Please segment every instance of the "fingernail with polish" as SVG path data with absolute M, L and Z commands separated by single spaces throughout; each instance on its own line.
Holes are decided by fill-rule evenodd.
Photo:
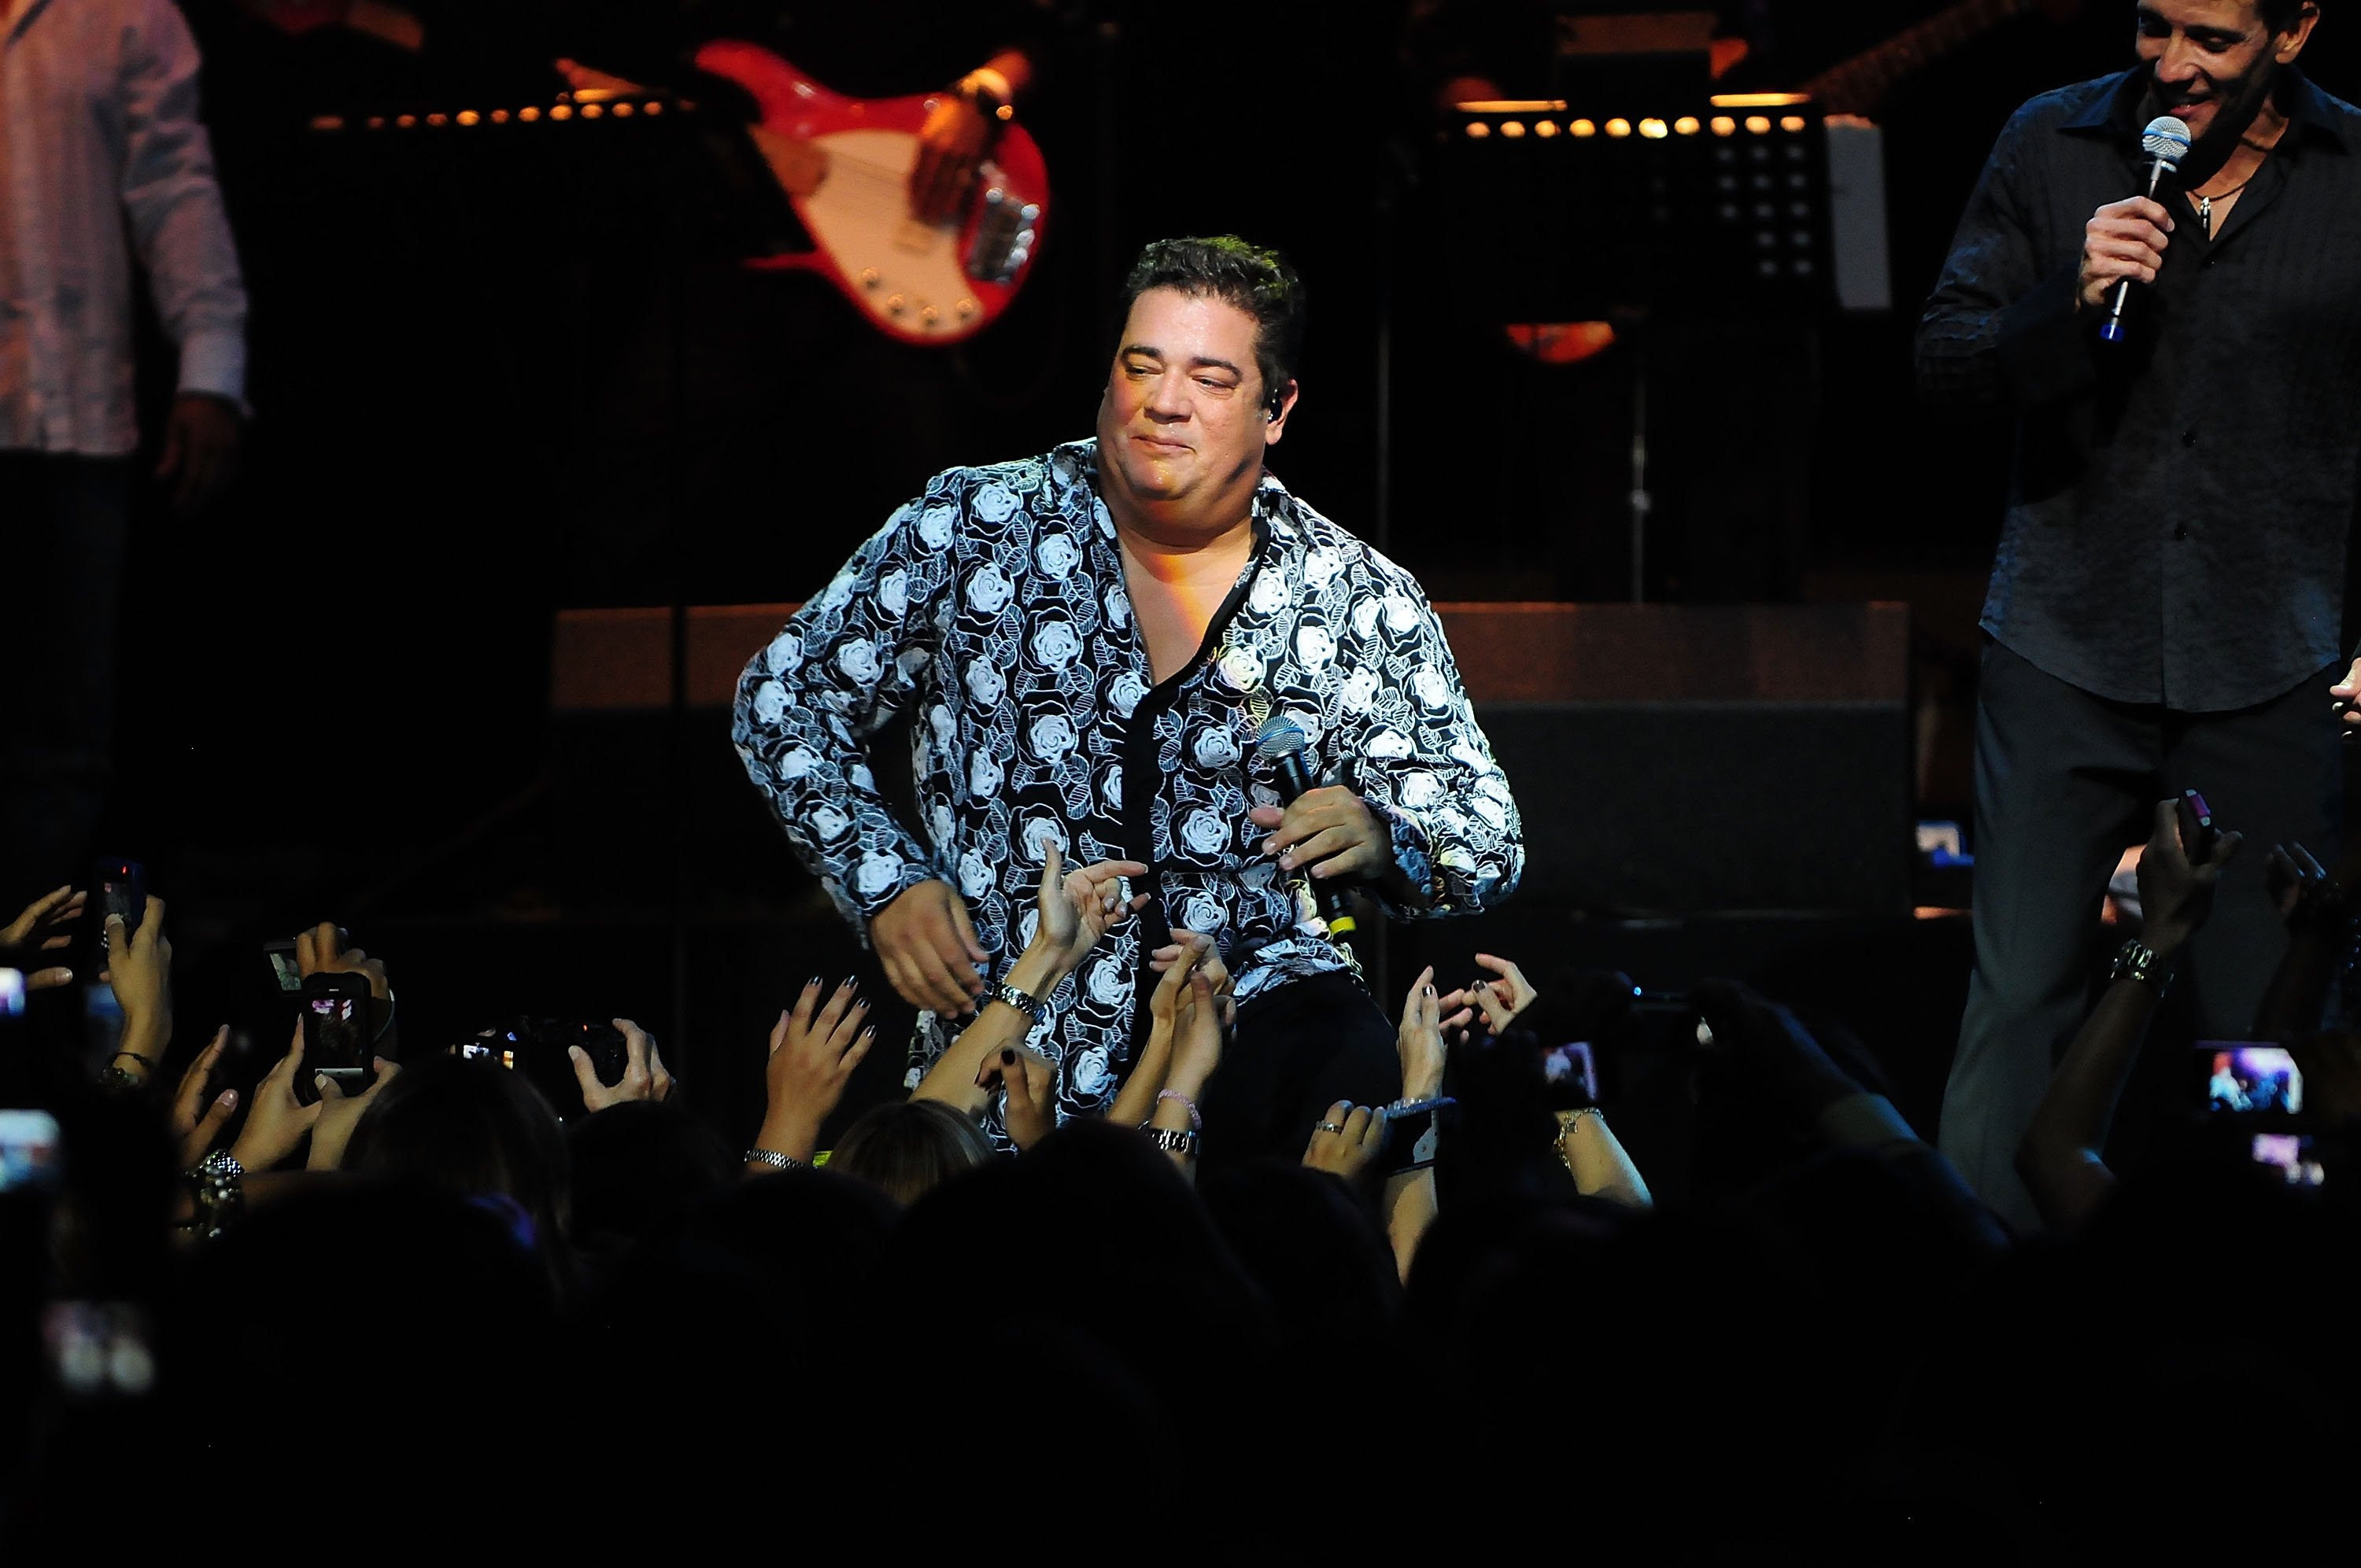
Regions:
M 1004 1048 L 1000 1053 L 1002 1061 L 1005 1065 L 1015 1065 L 1017 1059 L 1016 1051 L 1012 1048 Z

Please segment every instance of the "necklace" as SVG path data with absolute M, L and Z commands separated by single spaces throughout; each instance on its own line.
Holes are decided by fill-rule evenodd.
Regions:
M 2218 201 L 2227 202 L 2245 189 L 2260 170 L 2261 165 L 2258 161 L 2255 170 L 2236 185 L 2213 196 L 2194 194 L 2198 214 L 2209 239 L 2213 236 L 2213 214 L 2214 203 Z

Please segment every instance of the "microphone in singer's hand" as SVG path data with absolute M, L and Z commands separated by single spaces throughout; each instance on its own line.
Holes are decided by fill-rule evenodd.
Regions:
M 2173 115 L 2158 115 L 2148 123 L 2142 135 L 2142 151 L 2152 159 L 2147 194 L 2153 201 L 2164 173 L 2174 170 L 2191 148 L 2191 131 L 2186 122 Z M 2098 333 L 2102 342 L 2121 343 L 2125 335 L 2123 318 L 2129 296 L 2131 279 L 2126 277 L 2118 283 L 2106 321 L 2102 323 Z
M 1306 754 L 1306 734 L 1298 723 L 1282 714 L 1273 714 L 1259 726 L 1255 734 L 1257 758 L 1274 766 L 1281 806 L 1290 804 L 1315 785 Z M 1340 940 L 1353 933 L 1357 924 L 1348 898 L 1341 888 L 1311 876 L 1307 868 L 1306 878 L 1331 938 Z

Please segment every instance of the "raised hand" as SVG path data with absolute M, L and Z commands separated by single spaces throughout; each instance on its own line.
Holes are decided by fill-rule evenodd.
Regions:
M 244 1126 L 230 1151 L 244 1169 L 250 1172 L 270 1169 L 291 1156 L 319 1118 L 323 1101 L 307 1105 L 297 1101 L 294 1080 L 301 1069 L 304 1047 L 302 1029 L 299 1021 L 287 1053 L 269 1070 L 258 1086 Z M 324 1089 L 332 1080 L 315 1074 L 315 1086 Z
M 1511 960 L 1478 952 L 1474 961 L 1492 972 L 1494 978 L 1478 981 L 1440 997 L 1443 1030 L 1457 1038 L 1464 1036 L 1480 1015 L 1488 1034 L 1498 1035 L 1532 1006 L 1538 994 L 1519 966 Z
M 1148 865 L 1131 861 L 1104 861 L 1065 873 L 1057 843 L 1044 840 L 1044 866 L 1037 894 L 1038 925 L 1032 945 L 1050 959 L 1060 979 L 1072 970 L 1112 927 L 1148 903 L 1148 894 L 1124 899 L 1121 884 L 1124 877 L 1147 875 Z
M 1302 1160 L 1305 1167 L 1328 1172 L 1356 1184 L 1373 1166 L 1384 1144 L 1389 1123 L 1370 1108 L 1355 1106 L 1342 1100 L 1332 1105 L 1323 1120 L 1315 1127 Z
M 192 1167 L 208 1152 L 238 1103 L 236 1090 L 225 1089 L 207 1105 L 211 1079 L 228 1041 L 229 1029 L 224 1025 L 185 1070 L 173 1098 L 169 1119 L 181 1169 Z
M 125 1020 L 115 1065 L 142 1080 L 161 1062 L 170 1039 L 172 1022 L 170 984 L 171 947 L 164 933 L 165 905 L 151 894 L 147 898 L 142 923 L 137 932 L 126 938 L 122 916 L 111 914 L 104 922 L 109 967 L 102 973 L 115 993 Z
M 324 1077 L 319 1080 L 321 1096 L 306 1157 L 307 1170 L 338 1170 L 351 1136 L 361 1117 L 401 1069 L 398 1063 L 382 1057 L 374 1058 L 375 1077 L 367 1090 L 348 1099 L 340 1086 Z
M 1415 1101 L 1433 1098 L 1441 1091 L 1445 1051 L 1442 1029 L 1443 1000 L 1434 988 L 1433 966 L 1428 966 L 1414 981 L 1406 997 L 1398 1030 L 1398 1050 L 1401 1066 L 1404 1101 Z
M 1005 1087 L 1004 1122 L 1010 1137 L 1020 1152 L 1030 1148 L 1056 1128 L 1055 1082 L 1057 1068 L 1045 1057 L 1025 1046 L 1010 1046 L 987 1058 L 975 1082 L 986 1091 Z
M 612 1086 L 602 1083 L 589 1053 L 578 1045 L 567 1047 L 571 1066 L 582 1092 L 586 1108 L 592 1113 L 616 1104 L 641 1100 L 664 1101 L 675 1088 L 675 1080 L 663 1063 L 654 1039 L 631 1020 L 617 1017 L 609 1022 L 624 1037 L 628 1061 L 622 1078 Z
M 2161 955 L 2178 952 L 2208 917 L 2221 872 L 2236 852 L 2242 840 L 2235 831 L 2220 834 L 2201 859 L 2191 856 L 2191 848 L 2201 843 L 2202 829 L 2195 811 L 2184 796 L 2158 802 L 2151 838 L 2140 860 L 2137 878 L 2143 915 L 2142 942 Z
M 1188 986 L 1176 1006 L 1173 1031 L 1171 1063 L 1166 1077 L 1166 1089 L 1194 1101 L 1218 1066 L 1225 1041 L 1227 1024 L 1221 1000 L 1214 993 L 1211 978 L 1202 966 L 1190 975 Z
M 765 1072 L 767 1110 L 756 1146 L 801 1160 L 811 1159 L 821 1126 L 839 1102 L 854 1069 L 873 1044 L 875 1028 L 862 1028 L 869 1005 L 859 999 L 852 981 L 845 981 L 822 1003 L 820 980 L 816 977 L 807 984 L 791 1011 L 783 1012 L 771 1032 Z
M 61 885 L 35 901 L 0 930 L 0 947 L 25 951 L 58 950 L 69 947 L 73 938 L 65 928 L 86 911 L 86 893 Z M 27 990 L 51 989 L 71 983 L 74 975 L 71 968 L 59 966 L 27 971 L 25 981 Z

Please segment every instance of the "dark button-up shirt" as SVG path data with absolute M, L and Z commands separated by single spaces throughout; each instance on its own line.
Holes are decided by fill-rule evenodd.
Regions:
M 1167 923 L 1215 936 L 1244 1000 L 1274 985 L 1345 967 L 1302 883 L 1260 855 L 1248 809 L 1278 802 L 1271 766 L 1255 758 L 1255 729 L 1273 712 L 1295 719 L 1319 757 L 1387 820 L 1400 877 L 1386 902 L 1400 916 L 1472 912 L 1508 896 L 1524 864 L 1517 807 L 1470 707 L 1440 624 L 1411 576 L 1265 477 L 1253 499 L 1256 550 L 1189 666 L 1155 684 L 1130 605 L 1115 524 L 1097 492 L 1096 444 L 1085 440 L 1027 461 L 945 472 L 884 526 L 744 671 L 733 739 L 796 850 L 857 929 L 911 884 L 939 877 L 961 890 L 996 979 L 1032 937 L 1045 842 L 1077 865 L 1116 857 L 1148 862 L 1155 906 L 1110 935 L 1053 996 L 1031 1043 L 1059 1062 L 1060 1113 L 1098 1111 L 1114 1096 L 1129 1053 L 1143 941 Z M 903 711 L 911 712 L 923 839 L 896 820 L 873 777 L 864 739 Z M 913 1076 L 947 1046 L 958 1023 L 922 1013 L 912 1053 Z
M 2096 208 L 2147 188 L 2138 145 L 2145 71 L 2134 70 L 2041 95 L 2016 111 L 1990 157 L 1916 334 L 1920 386 L 1937 399 L 2015 408 L 2019 417 L 2009 506 L 1982 623 L 1991 635 L 2048 673 L 2103 697 L 2198 712 L 2242 708 L 2281 695 L 2338 658 L 2361 423 L 2361 113 L 2286 70 L 2276 89 L 2291 125 L 2208 240 L 2191 201 L 2169 174 L 2158 197 L 2177 219 L 2155 287 L 2134 286 L 2125 344 L 2098 341 L 2099 313 L 2073 309 L 2084 228 Z

